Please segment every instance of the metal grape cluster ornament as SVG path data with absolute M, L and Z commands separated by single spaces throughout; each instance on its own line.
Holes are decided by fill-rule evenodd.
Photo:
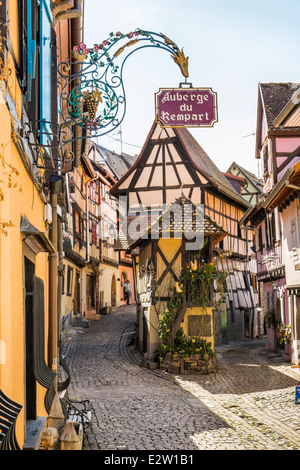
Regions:
M 61 94 L 60 110 L 63 122 L 61 135 L 62 141 L 62 146 L 69 142 L 88 137 L 95 137 L 102 136 L 112 131 L 121 124 L 126 112 L 126 95 L 122 77 L 125 62 L 134 52 L 143 48 L 154 47 L 167 51 L 179 67 L 185 79 L 189 76 L 188 69 L 188 59 L 175 43 L 164 35 L 137 29 L 126 34 L 120 32 L 110 33 L 108 38 L 101 43 L 89 48 L 84 44 L 74 45 L 72 52 L 72 56 L 59 65 L 58 69 Z M 116 48 L 119 43 L 125 40 L 125 44 L 120 47 Z M 118 58 L 122 55 L 123 61 Z

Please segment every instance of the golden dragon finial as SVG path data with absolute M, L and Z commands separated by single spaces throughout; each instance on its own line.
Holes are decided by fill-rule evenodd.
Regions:
M 178 47 L 173 41 L 166 36 L 161 33 L 161 34 L 164 39 L 166 44 L 172 45 L 174 51 L 172 57 L 176 64 L 179 66 L 182 73 L 184 77 L 189 77 L 188 67 L 188 63 L 189 57 L 185 57 L 185 55 L 183 52 L 183 48 L 181 51 Z

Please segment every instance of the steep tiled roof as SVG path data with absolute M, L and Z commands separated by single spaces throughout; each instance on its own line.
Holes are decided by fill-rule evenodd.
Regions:
M 97 150 L 103 159 L 107 164 L 111 170 L 115 173 L 117 179 L 120 179 L 130 168 L 134 163 L 138 156 L 132 156 L 127 154 L 121 153 L 123 154 L 118 154 L 98 144 L 94 144 Z
M 273 122 L 274 120 L 286 105 L 289 101 L 299 85 L 291 82 L 285 83 L 260 83 L 261 92 L 266 114 L 267 122 L 269 129 L 272 128 Z
M 235 201 L 245 208 L 248 208 L 250 204 L 241 196 L 236 191 L 232 191 L 232 186 L 226 178 L 203 149 L 186 128 L 173 128 L 173 131 L 179 142 L 182 146 L 189 160 L 195 169 L 201 173 L 205 178 L 225 196 L 226 196 L 230 199 Z M 151 136 L 155 130 L 155 126 L 160 126 L 155 121 L 144 144 L 143 149 L 135 162 L 132 166 L 115 185 L 112 189 L 112 194 L 116 195 L 119 187 L 137 167 L 143 157 L 148 142 L 151 141 Z
M 177 128 L 175 130 L 187 152 L 187 153 L 198 169 L 205 175 L 218 187 L 219 191 L 230 198 L 235 200 L 244 206 L 248 207 L 250 204 L 237 193 L 232 191 L 232 186 L 224 175 L 217 167 L 211 159 L 191 134 L 186 128 Z
M 261 192 L 262 192 L 262 181 L 254 174 L 250 172 L 246 169 L 235 162 L 233 162 L 227 171 L 231 174 L 230 171 L 233 166 L 238 167 L 239 171 L 243 173 L 245 177 L 249 179 L 254 186 Z

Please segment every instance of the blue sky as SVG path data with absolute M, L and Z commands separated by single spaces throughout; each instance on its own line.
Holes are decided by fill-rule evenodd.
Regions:
M 300 2 L 288 0 L 284 2 L 276 0 L 209 0 L 147 0 L 115 0 L 111 3 L 98 0 L 85 0 L 85 42 L 89 47 L 106 39 L 110 32 L 128 32 L 138 28 L 164 34 L 172 39 L 189 57 L 189 81 L 196 87 L 210 87 L 217 93 L 219 120 L 213 128 L 189 130 L 221 171 L 226 171 L 233 160 L 258 175 L 258 163 L 254 156 L 255 146 L 256 119 L 258 88 L 259 82 L 300 82 L 299 52 L 300 34 L 299 22 L 300 12 Z M 146 138 L 155 117 L 154 95 L 161 87 L 177 87 L 184 79 L 178 67 L 167 52 L 152 48 L 135 52 L 126 63 L 123 76 L 127 100 L 127 111 L 122 126 L 122 149 L 124 153 L 138 154 Z M 100 144 L 118 153 L 121 149 L 118 131 L 98 139 Z

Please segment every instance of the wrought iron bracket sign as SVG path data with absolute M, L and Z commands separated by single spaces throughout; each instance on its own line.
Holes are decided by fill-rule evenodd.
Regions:
M 161 89 L 155 94 L 156 108 L 156 121 L 163 127 L 212 127 L 218 121 L 217 104 L 217 94 L 210 88 L 181 88 L 165 88 Z
M 69 142 L 88 137 L 97 137 L 102 136 L 112 131 L 122 123 L 126 112 L 126 95 L 123 80 L 123 68 L 128 58 L 138 50 L 149 47 L 155 47 L 170 53 L 174 61 L 180 68 L 181 72 L 185 79 L 189 76 L 188 67 L 188 59 L 172 40 L 162 34 L 137 29 L 126 34 L 120 32 L 110 33 L 107 39 L 89 49 L 85 44 L 74 45 L 71 56 L 58 66 L 59 82 L 61 86 L 60 106 L 62 119 L 61 143 L 62 147 Z M 121 46 L 121 42 L 128 41 Z

